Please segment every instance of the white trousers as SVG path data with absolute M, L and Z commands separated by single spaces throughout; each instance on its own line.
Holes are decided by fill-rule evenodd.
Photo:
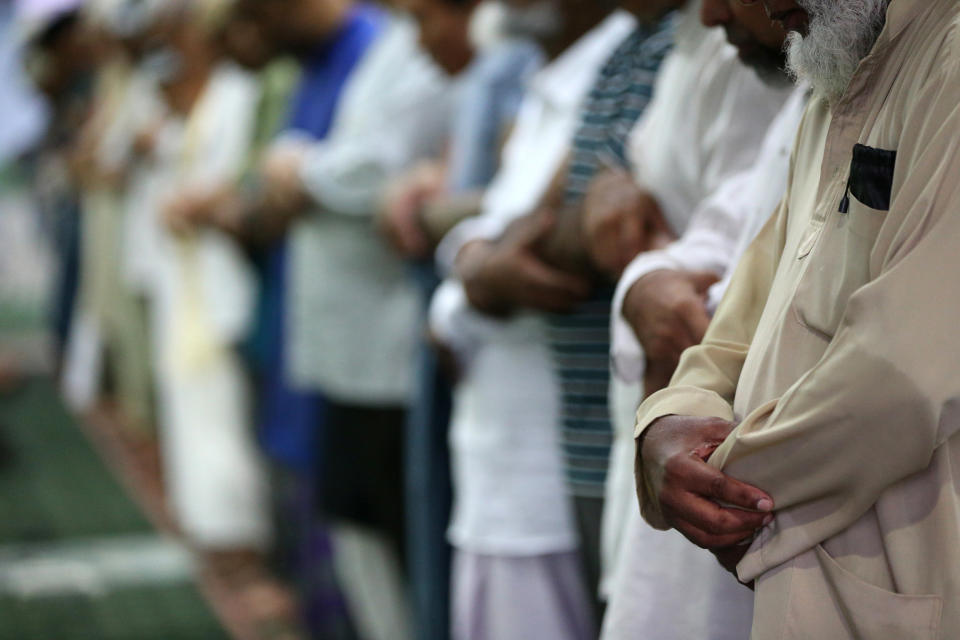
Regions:
M 722 568 L 712 554 L 695 546 L 676 531 L 661 532 L 649 527 L 640 516 L 635 493 L 633 471 L 634 448 L 632 435 L 635 411 L 641 398 L 637 385 L 624 385 L 615 381 L 612 392 L 616 438 L 607 485 L 606 542 L 607 578 L 605 583 L 608 606 L 601 634 L 601 640 L 632 640 L 649 638 L 659 640 L 748 640 L 752 623 L 753 593 Z
M 595 628 L 583 578 L 579 553 L 570 552 L 533 556 L 498 556 L 477 554 L 455 550 L 452 583 L 452 640 L 594 640 Z

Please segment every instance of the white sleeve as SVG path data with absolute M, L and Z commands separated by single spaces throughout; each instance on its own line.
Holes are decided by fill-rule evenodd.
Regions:
M 370 52 L 352 76 L 343 96 L 330 136 L 325 140 L 311 146 L 305 157 L 300 177 L 308 194 L 324 211 L 349 216 L 370 216 L 375 212 L 386 183 L 400 171 L 423 158 L 439 155 L 448 132 L 451 97 L 451 85 L 417 47 L 416 32 L 410 32 L 407 24 L 398 24 Z
M 428 317 L 430 330 L 434 337 L 448 347 L 455 355 L 459 364 L 463 370 L 468 370 L 474 356 L 483 345 L 500 334 L 505 326 L 504 322 L 478 312 L 470 305 L 461 281 L 448 278 L 437 288 L 431 301 Z
M 624 300 L 631 287 L 644 276 L 654 271 L 667 269 L 688 271 L 709 270 L 722 277 L 733 262 L 740 236 L 747 223 L 746 218 L 752 209 L 746 203 L 752 197 L 754 182 L 753 170 L 746 170 L 728 179 L 694 214 L 683 236 L 663 250 L 647 252 L 639 255 L 627 266 L 618 283 L 612 304 L 611 323 L 611 352 L 614 374 L 627 384 L 642 380 L 645 365 L 642 348 L 632 328 L 626 321 L 622 313 Z

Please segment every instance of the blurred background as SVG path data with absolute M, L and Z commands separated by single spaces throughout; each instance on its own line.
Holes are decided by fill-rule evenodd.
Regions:
M 422 310 L 402 252 L 392 248 L 376 218 L 392 182 L 421 161 L 440 158 L 450 77 L 470 61 L 466 27 L 477 3 L 408 3 L 356 3 L 345 0 L 0 0 L 0 638 L 6 640 L 408 637 L 413 624 L 404 586 L 369 600 L 385 622 L 373 623 L 346 603 L 317 494 L 318 421 L 325 408 L 325 387 L 346 406 L 375 405 L 388 426 L 401 422 L 409 387 L 394 370 L 413 368 Z M 319 206 L 300 179 L 311 144 L 330 137 L 316 180 L 347 221 L 324 231 L 337 245 L 363 251 L 356 229 L 375 237 L 377 297 L 393 301 L 372 316 L 392 316 L 404 338 L 373 344 L 368 359 L 386 381 L 357 369 L 344 385 L 310 369 L 315 348 L 297 384 L 287 378 L 288 343 L 307 340 L 290 299 L 290 243 L 311 236 L 303 210 Z M 395 539 L 366 541 L 359 536 L 352 566 L 376 585 L 399 584 L 403 552 Z M 443 170 L 423 166 L 404 192 L 436 192 Z M 396 494 L 404 482 L 396 465 L 373 480 Z M 450 481 L 431 543 L 441 555 Z M 432 37 L 441 60 L 430 58 L 419 43 Z M 319 263 L 306 272 L 341 281 Z M 367 79 L 344 88 L 360 64 Z M 400 529 L 394 513 L 371 518 Z M 446 627 L 443 595 L 435 625 Z M 389 446 L 400 457 L 400 429 Z M 421 33 L 413 16 L 433 22 Z M 364 288 L 344 275 L 342 288 Z M 360 304 L 347 293 L 342 305 Z

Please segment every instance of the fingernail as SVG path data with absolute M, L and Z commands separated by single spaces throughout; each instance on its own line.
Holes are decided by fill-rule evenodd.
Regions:
M 763 526 L 765 526 L 769 524 L 773 521 L 774 517 L 774 515 L 773 514 L 769 514 L 764 518 L 763 522 Z
M 768 512 L 773 510 L 773 504 L 771 500 L 767 498 L 764 498 L 759 500 L 756 504 L 756 510 L 763 512 Z

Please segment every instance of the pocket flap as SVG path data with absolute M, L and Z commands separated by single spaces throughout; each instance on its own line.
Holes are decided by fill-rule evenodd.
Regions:
M 849 182 L 849 191 L 855 198 L 868 207 L 883 211 L 889 210 L 892 196 L 892 190 L 897 152 L 893 150 L 885 150 L 870 147 L 857 143 L 854 147 Z

